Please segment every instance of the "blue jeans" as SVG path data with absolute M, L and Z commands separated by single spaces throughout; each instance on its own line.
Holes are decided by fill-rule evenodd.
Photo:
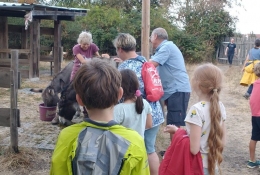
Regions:
M 228 61 L 231 66 L 232 63 L 232 59 L 233 61 L 234 54 L 228 54 Z
M 251 95 L 253 88 L 253 84 L 251 84 L 248 88 L 247 92 L 250 96 Z

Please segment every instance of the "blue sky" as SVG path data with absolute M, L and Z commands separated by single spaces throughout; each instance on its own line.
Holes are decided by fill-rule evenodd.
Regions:
M 237 23 L 236 28 L 237 26 L 237 32 L 239 32 L 243 34 L 247 34 L 253 31 L 254 34 L 260 34 L 260 25 L 259 21 L 260 13 L 260 0 L 242 0 L 242 7 L 235 7 L 231 9 L 230 10 L 230 14 L 233 16 L 237 16 L 239 20 Z

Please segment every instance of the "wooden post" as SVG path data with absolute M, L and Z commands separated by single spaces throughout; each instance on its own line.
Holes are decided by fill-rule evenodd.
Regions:
M 218 62 L 219 54 L 219 52 L 221 45 L 217 47 L 216 55 L 215 60 L 217 62 Z
M 60 55 L 61 51 L 61 24 L 59 20 L 58 21 L 54 21 L 54 45 L 53 49 L 54 65 L 54 75 L 56 75 L 61 69 L 61 56 L 60 58 L 61 54 Z
M 22 29 L 21 40 L 21 49 L 28 49 L 28 30 L 25 30 L 24 26 Z
M 35 52 L 34 59 L 34 77 L 39 77 L 39 70 L 40 54 L 40 20 L 38 19 L 36 20 L 35 21 L 35 25 L 34 34 L 35 38 L 34 42 L 35 44 L 34 48 Z
M 7 17 L 0 17 L 0 49 L 8 49 L 8 22 Z M 0 53 L 0 58 L 8 58 L 8 53 Z
M 17 153 L 19 152 L 18 147 L 18 139 L 17 118 L 17 100 L 18 82 L 18 50 L 12 50 L 11 53 L 11 78 L 10 91 L 11 95 L 10 96 L 11 100 L 10 109 L 10 129 L 11 145 L 12 150 Z
M 59 51 L 60 51 L 59 55 L 60 61 L 59 59 L 60 63 L 63 62 L 63 47 L 60 47 Z
M 29 78 L 39 77 L 39 69 L 40 51 L 40 20 L 38 19 L 34 19 L 32 23 L 30 25 L 30 46 L 31 52 L 29 60 Z
M 148 61 L 150 58 L 150 49 L 149 45 L 150 45 L 149 39 L 150 31 L 150 0 L 143 0 L 142 3 L 142 29 L 141 48 L 141 52 L 142 56 L 144 56 Z

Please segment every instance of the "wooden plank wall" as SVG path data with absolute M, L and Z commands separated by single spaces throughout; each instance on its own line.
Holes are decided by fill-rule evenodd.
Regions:
M 223 42 L 230 42 L 231 38 L 234 38 L 237 49 L 237 56 L 234 56 L 233 60 L 233 64 L 239 65 L 243 64 L 250 49 L 254 47 L 254 43 L 256 39 L 256 37 L 255 36 L 251 36 L 247 37 L 243 36 L 245 37 L 227 37 L 223 38 L 222 43 L 218 50 L 218 57 L 217 55 L 218 60 L 222 60 L 227 58 L 227 56 L 225 56 L 225 50 L 227 46 L 227 43 L 224 44 Z
M 10 68 L 2 67 L 0 69 L 0 87 L 6 88 L 10 88 L 10 80 L 12 77 L 11 73 L 11 69 Z M 19 71 L 18 73 L 18 88 L 22 87 L 21 86 L 21 76 Z
M 13 65 L 10 67 L 9 68 L 5 67 L 1 67 L 0 70 L 0 87 L 3 88 L 10 88 L 10 93 L 14 95 L 10 95 L 10 99 L 11 103 L 10 103 L 12 106 L 11 109 L 15 109 L 17 113 L 17 119 L 18 117 L 17 124 L 19 126 L 20 126 L 19 113 L 19 109 L 17 109 L 17 92 L 19 87 L 20 89 L 21 81 L 20 74 L 17 69 L 16 66 L 18 67 L 18 52 L 16 49 L 17 53 L 17 58 L 13 58 L 16 59 L 17 59 L 17 65 Z M 3 126 L 10 127 L 10 112 L 11 114 L 10 108 L 0 108 L 0 126 Z M 12 58 L 12 63 L 10 64 L 15 64 L 13 60 Z M 12 100 L 15 104 L 12 105 L 12 104 Z M 14 52 L 13 50 L 11 53 Z
M 39 61 L 45 61 L 46 61 L 45 57 L 41 60 L 40 53 L 40 35 L 54 35 L 56 36 L 55 40 L 61 40 L 61 25 L 59 20 L 55 25 L 56 29 L 55 31 L 54 28 L 44 27 L 40 27 L 40 21 L 36 19 L 30 24 L 30 28 L 27 30 L 24 29 L 24 26 L 20 25 L 12 25 L 7 23 L 7 18 L 3 17 L 0 17 L 0 67 L 11 67 L 10 54 L 10 49 L 8 49 L 8 32 L 13 33 L 21 33 L 21 49 L 19 49 L 19 71 L 23 79 L 24 78 L 28 78 L 39 77 Z M 63 49 L 59 46 L 61 46 L 60 41 L 56 45 L 58 53 L 54 53 L 50 61 L 51 73 L 52 75 L 52 64 L 57 58 L 55 72 L 59 72 L 61 68 L 62 55 Z M 53 57 L 56 56 L 55 60 Z M 47 58 L 50 59 L 50 56 Z

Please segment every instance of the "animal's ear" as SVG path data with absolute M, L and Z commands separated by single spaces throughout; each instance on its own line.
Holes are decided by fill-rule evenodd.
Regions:
M 67 85 L 65 83 L 61 78 L 60 80 L 60 85 L 61 89 L 65 89 L 63 88 Z

